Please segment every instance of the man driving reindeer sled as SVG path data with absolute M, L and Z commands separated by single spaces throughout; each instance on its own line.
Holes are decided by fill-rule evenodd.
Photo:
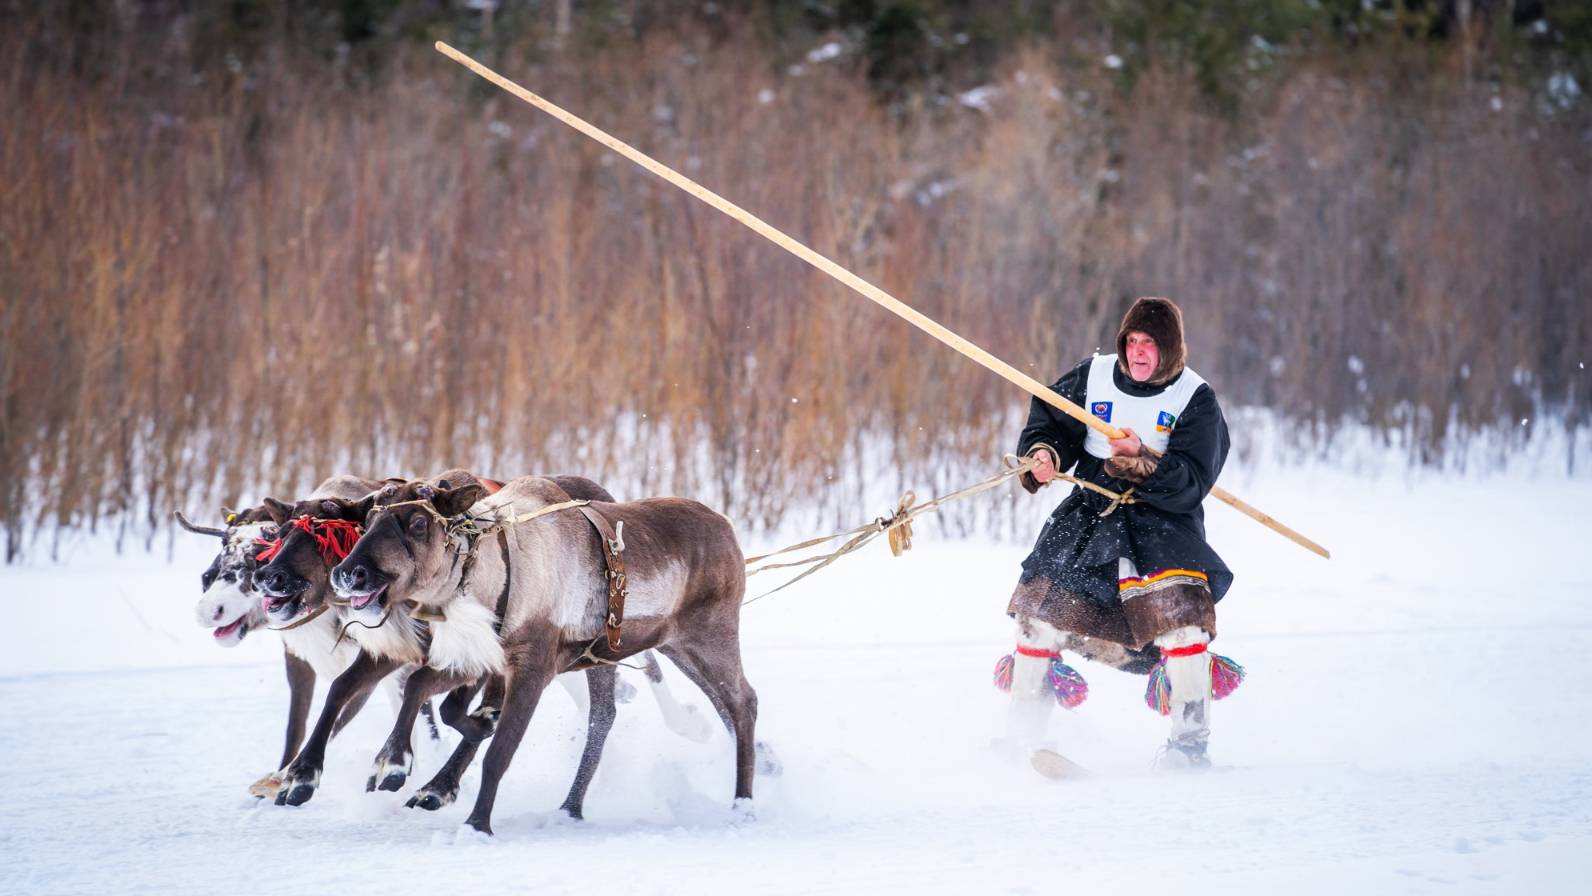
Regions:
M 1026 561 L 1007 610 L 1017 621 L 1017 650 L 997 664 L 996 684 L 1011 691 L 1007 743 L 1045 772 L 1064 775 L 1065 760 L 1050 752 L 1032 753 L 1043 741 L 1053 699 L 1072 709 L 1088 695 L 1083 677 L 1060 659 L 1064 649 L 1152 679 L 1145 700 L 1172 721 L 1161 765 L 1206 768 L 1211 697 L 1225 697 L 1242 677 L 1241 667 L 1206 651 L 1216 633 L 1215 608 L 1234 576 L 1205 540 L 1201 503 L 1219 476 L 1231 442 L 1214 390 L 1187 365 L 1181 311 L 1165 298 L 1139 298 L 1125 315 L 1117 335 L 1117 353 L 1083 360 L 1051 388 L 1126 434 L 1114 441 L 1035 399 L 1019 442 L 1018 456 L 1034 458 L 1039 465 L 1019 479 L 1031 494 L 1070 470 L 1077 485 L 1049 517 Z

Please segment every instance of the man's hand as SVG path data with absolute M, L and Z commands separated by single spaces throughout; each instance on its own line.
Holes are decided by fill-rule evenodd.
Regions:
M 1042 448 L 1034 451 L 1031 456 L 1038 460 L 1038 465 L 1030 472 L 1036 482 L 1042 485 L 1047 484 L 1055 478 L 1056 472 L 1050 452 Z
M 1141 453 L 1142 444 L 1139 438 L 1131 428 L 1123 428 L 1124 438 L 1109 440 L 1113 456 L 1121 456 L 1136 457 Z

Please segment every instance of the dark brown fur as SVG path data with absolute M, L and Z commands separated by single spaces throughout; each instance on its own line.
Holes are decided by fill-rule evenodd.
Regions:
M 1144 483 L 1157 468 L 1157 459 L 1141 447 L 1141 453 L 1137 456 L 1114 455 L 1105 461 L 1105 469 L 1111 475 L 1131 482 Z
M 1176 585 L 1104 606 L 1059 586 L 1041 576 L 1019 583 L 1010 600 L 1007 612 L 1021 621 L 1028 617 L 1044 622 L 1067 634 L 1118 644 L 1136 652 L 1147 649 L 1155 637 L 1183 626 L 1199 626 L 1214 636 L 1216 632 L 1214 604 L 1208 590 L 1194 585 Z

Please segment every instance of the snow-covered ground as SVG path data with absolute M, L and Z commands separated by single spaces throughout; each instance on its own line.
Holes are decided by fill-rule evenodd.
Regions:
M 1585 562 L 1592 481 L 1557 478 L 1367 479 L 1326 471 L 1228 475 L 1223 485 L 1334 549 L 1323 562 L 1213 501 L 1207 510 L 1212 539 L 1239 576 L 1220 612 L 1219 650 L 1247 666 L 1249 682 L 1215 709 L 1212 774 L 1169 776 L 1148 768 L 1166 724 L 1142 705 L 1143 679 L 1080 663 L 1093 695 L 1078 712 L 1057 714 L 1051 731 L 1065 752 L 1095 772 L 1093 779 L 1058 783 L 1005 763 L 989 748 L 1002 723 L 1005 698 L 990 686 L 992 664 L 1012 643 L 1003 608 L 1025 546 L 950 542 L 924 522 L 912 553 L 895 560 L 881 542 L 744 612 L 746 667 L 762 703 L 758 730 L 785 763 L 781 777 L 758 779 L 755 821 L 731 815 L 732 745 L 722 730 L 705 746 L 670 735 L 646 692 L 624 706 L 580 824 L 555 819 L 582 734 L 572 702 L 556 691 L 543 705 L 498 798 L 495 840 L 459 833 L 479 777 L 468 776 L 459 803 L 434 814 L 402 808 L 405 795 L 362 791 L 370 761 L 392 717 L 378 701 L 330 748 L 322 792 L 298 810 L 256 803 L 244 788 L 276 762 L 287 694 L 274 635 L 254 633 L 236 650 L 220 650 L 191 618 L 208 542 L 181 542 L 175 562 L 81 546 L 61 564 L 0 568 L 0 700 L 11 720 L 0 732 L 0 893 L 322 893 L 431 892 L 834 893 L 1275 892 L 1583 892 L 1592 870 L 1592 704 L 1586 688 L 1592 604 L 1579 571 Z M 452 742 L 421 747 L 415 784 L 427 780 Z M 670 667 L 675 694 L 706 704 Z

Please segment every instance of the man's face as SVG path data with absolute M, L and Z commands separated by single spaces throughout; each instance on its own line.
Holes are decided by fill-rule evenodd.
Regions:
M 1153 376 L 1159 365 L 1159 349 L 1152 337 L 1141 331 L 1130 331 L 1127 336 L 1125 350 L 1129 374 L 1135 382 L 1146 382 Z

